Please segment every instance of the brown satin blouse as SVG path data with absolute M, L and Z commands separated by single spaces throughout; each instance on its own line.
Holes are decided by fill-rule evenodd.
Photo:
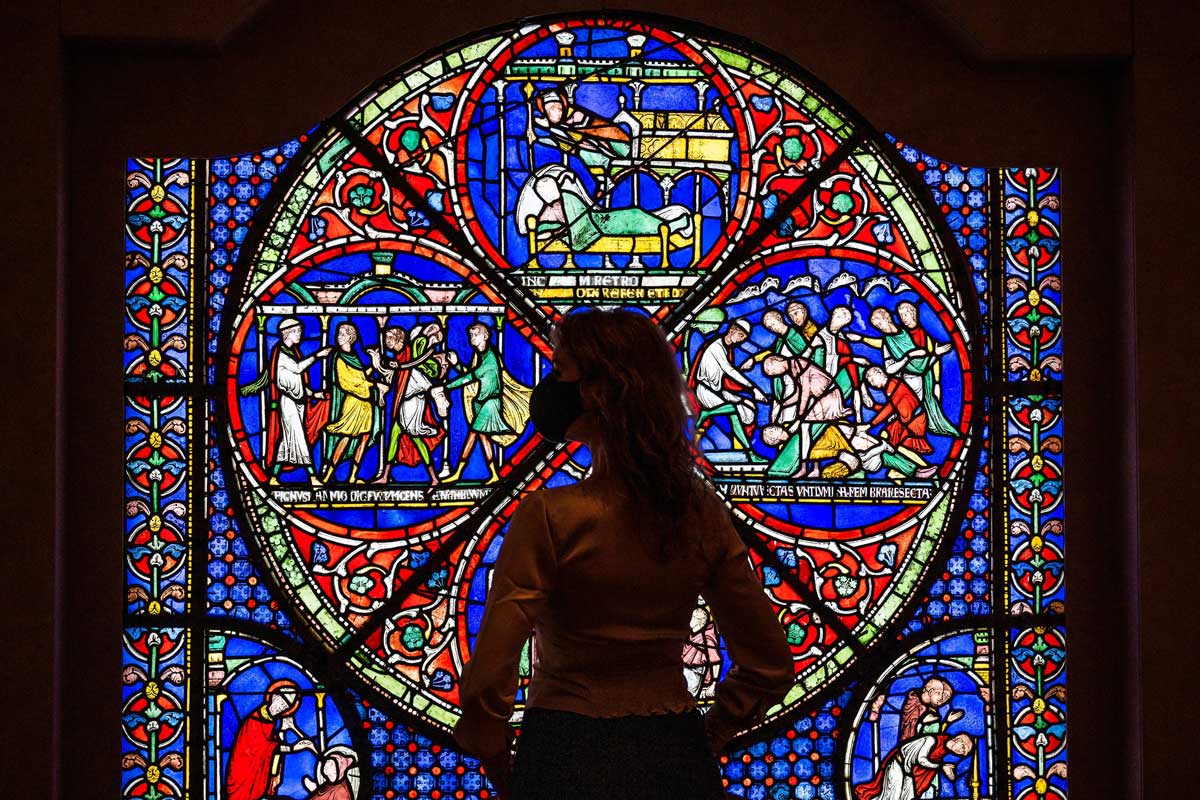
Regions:
M 526 706 L 570 711 L 597 718 L 688 711 L 697 705 L 685 682 L 683 655 L 698 594 L 708 603 L 735 665 L 715 689 L 715 704 L 705 717 L 710 740 L 723 741 L 754 723 L 770 705 L 781 700 L 794 682 L 793 662 L 786 635 L 749 562 L 747 548 L 735 531 L 728 511 L 711 491 L 693 517 L 701 545 L 663 562 L 654 551 L 655 536 L 643 526 L 637 513 L 591 480 L 536 492 L 521 499 L 498 555 L 474 651 L 460 682 L 462 716 L 453 734 L 465 751 L 484 759 L 508 751 L 520 652 L 532 631 L 535 650 Z

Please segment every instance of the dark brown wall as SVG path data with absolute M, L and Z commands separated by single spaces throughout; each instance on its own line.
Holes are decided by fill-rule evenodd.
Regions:
M 1134 797 L 1140 787 L 1138 694 L 1143 684 L 1155 724 L 1147 727 L 1146 795 L 1165 785 L 1184 786 L 1178 761 L 1165 761 L 1164 739 L 1184 744 L 1187 695 L 1158 694 L 1158 685 L 1182 691 L 1186 679 L 1166 629 L 1189 585 L 1181 571 L 1197 563 L 1195 538 L 1174 507 L 1183 498 L 1200 497 L 1195 478 L 1172 452 L 1187 426 L 1158 421 L 1188 418 L 1175 398 L 1195 387 L 1195 341 L 1186 337 L 1181 309 L 1192 279 L 1161 234 L 1164 215 L 1181 234 L 1196 227 L 1178 197 L 1176 155 L 1190 145 L 1192 129 L 1174 127 L 1180 53 L 1190 52 L 1182 27 L 1142 9 L 1130 37 L 1106 37 L 1092 49 L 1072 41 L 1068 61 L 1040 51 L 1036 62 L 985 65 L 1005 48 L 990 38 L 987 53 L 975 53 L 934 14 L 894 2 L 862 0 L 821 5 L 750 1 L 704 7 L 671 1 L 640 4 L 641 8 L 687 17 L 752 38 L 805 65 L 880 128 L 948 160 L 985 165 L 1053 164 L 1063 168 L 1069 583 L 1071 793 L 1078 798 Z M 65 362 L 64 512 L 57 517 L 64 546 L 62 640 L 64 794 L 73 798 L 117 796 L 121 555 L 121 440 L 122 210 L 124 159 L 131 155 L 221 155 L 274 145 L 330 114 L 375 78 L 425 50 L 477 28 L 574 4 L 479 2 L 301 2 L 271 4 L 215 51 L 186 45 L 187 22 L 159 37 L 166 46 L 98 41 L 73 21 L 65 62 L 65 217 L 28 215 L 29 240 L 16 243 L 40 255 L 8 262 L 31 324 L 5 323 L 9 343 L 40 335 L 5 373 L 13 377 L 33 353 L 41 364 L 52 363 L 60 341 Z M 43 493 L 55 482 L 53 463 L 10 484 L 12 518 L 33 513 L 27 536 L 38 560 L 14 569 L 14 601 L 33 596 L 44 610 L 30 644 L 54 645 L 54 581 L 48 589 L 36 575 L 53 560 L 56 506 Z M 55 386 L 52 369 L 21 382 L 37 418 L 14 439 L 20 463 L 45 455 L 54 435 L 53 415 L 40 412 Z M 54 104 L 48 102 L 50 119 L 13 116 L 42 174 L 55 174 Z M 1142 476 L 1144 548 L 1142 610 L 1155 625 L 1145 631 L 1145 675 L 1137 670 L 1137 434 L 1141 433 Z M 58 229 L 66 232 L 64 338 L 55 337 L 56 293 L 31 279 L 33 263 L 49 271 Z M 9 68 L 34 106 L 53 96 L 54 81 L 16 61 Z M 1032 21 L 1073 35 L 1072 14 L 1043 7 Z M 1125 4 L 1107 1 L 1099 6 L 1114 18 L 1088 28 L 1132 27 Z M 6 683 L 23 687 L 49 661 L 16 664 Z M 1014 23 L 971 17 L 973 31 L 994 31 L 1000 42 Z M 1131 37 L 1135 59 L 1083 59 L 1082 54 L 1120 55 Z M 1162 349 L 1159 335 L 1178 329 L 1186 339 Z M 1140 410 L 1133 403 L 1134 366 L 1144 386 Z M 27 784 L 45 795 L 45 769 Z M 45 33 L 33 46 L 54 55 Z M 1136 140 L 1130 114 L 1136 102 L 1139 117 Z
M 62 661 L 55 621 L 61 593 L 60 524 L 62 514 L 61 367 L 62 208 L 64 171 L 61 159 L 63 138 L 62 72 L 56 14 L 51 8 L 13 14 L 0 8 L 0 82 L 7 107 L 21 110 L 20 120 L 6 111 L 0 130 L 0 151 L 10 188 L 0 196 L 0 238 L 5 306 L 0 313 L 0 374 L 8 380 L 0 393 L 0 425 L 5 479 L 0 481 L 0 644 L 0 689 L 6 721 L 0 728 L 12 734 L 0 739 L 0 776 L 20 775 L 17 786 L 57 793 L 57 769 L 41 769 L 36 776 L 25 773 L 32 751 L 46 764 L 58 764 L 58 689 L 63 674 L 51 668 Z M 31 74 L 26 56 L 36 52 L 44 59 L 40 69 Z
M 1196 781 L 1189 768 L 1195 763 L 1200 700 L 1196 679 L 1200 672 L 1200 625 L 1196 569 L 1200 562 L 1200 532 L 1193 520 L 1200 495 L 1200 472 L 1193 463 L 1200 427 L 1194 419 L 1196 398 L 1200 395 L 1200 338 L 1197 334 L 1195 298 L 1200 281 L 1200 207 L 1195 194 L 1200 171 L 1195 132 L 1200 126 L 1197 104 L 1200 55 L 1195 39 L 1200 12 L 1196 4 L 1135 3 L 1134 40 L 1138 53 L 1130 77 L 1136 112 L 1129 172 L 1134 201 L 1130 218 L 1136 278 L 1127 302 L 1136 302 L 1137 436 L 1139 445 L 1137 522 L 1140 569 L 1141 673 L 1135 685 L 1141 686 L 1145 797 L 1166 798 L 1195 794 Z

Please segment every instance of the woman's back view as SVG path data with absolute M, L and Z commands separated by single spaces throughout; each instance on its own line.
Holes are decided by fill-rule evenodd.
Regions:
M 479 756 L 501 795 L 524 799 L 567 797 L 695 799 L 721 795 L 719 771 L 712 753 L 785 694 L 793 679 L 790 649 L 725 508 L 695 472 L 677 366 L 662 333 L 649 320 L 630 312 L 592 312 L 570 315 L 561 328 L 555 354 L 556 372 L 534 404 L 535 422 L 544 435 L 588 442 L 593 458 L 592 475 L 580 484 L 535 492 L 521 500 L 498 557 L 477 642 L 460 687 L 464 715 L 454 733 L 464 749 Z M 735 667 L 717 687 L 714 707 L 702 718 L 685 679 L 682 657 L 698 595 L 704 597 L 722 631 Z M 533 668 L 511 790 L 508 785 L 508 744 L 519 653 L 531 631 L 534 635 Z

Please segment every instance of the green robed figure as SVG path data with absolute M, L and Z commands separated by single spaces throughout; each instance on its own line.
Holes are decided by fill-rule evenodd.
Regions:
M 489 345 L 490 331 L 485 324 L 477 322 L 467 328 L 469 342 L 475 352 L 469 370 L 445 385 L 447 391 L 464 387 L 465 409 L 470 428 L 455 470 L 444 481 L 451 482 L 460 479 L 476 440 L 480 443 L 491 475 L 483 483 L 495 483 L 499 478 L 492 445 L 505 446 L 515 441 L 527 423 L 530 388 L 519 383 L 505 370 L 495 349 Z
M 875 308 L 870 315 L 870 323 L 883 334 L 882 338 L 861 337 L 856 334 L 847 335 L 882 348 L 885 357 L 886 371 L 890 374 L 899 374 L 920 399 L 927 418 L 927 429 L 930 433 L 956 438 L 961 435 L 944 414 L 937 399 L 937 379 L 935 375 L 938 358 L 950 350 L 950 345 L 939 345 L 932 352 L 918 346 L 909 332 L 898 327 L 889 311 L 883 308 Z

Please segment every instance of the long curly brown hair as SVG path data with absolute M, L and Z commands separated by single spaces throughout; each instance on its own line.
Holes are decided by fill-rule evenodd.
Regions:
M 581 389 L 595 397 L 602 450 L 598 455 L 604 459 L 609 471 L 620 483 L 640 514 L 650 514 L 651 528 L 659 531 L 659 555 L 666 560 L 684 543 L 701 495 L 706 494 L 706 482 L 696 471 L 696 451 L 692 436 L 696 420 L 684 398 L 684 384 L 674 349 L 661 328 L 648 317 L 629 310 L 589 309 L 568 314 L 555 328 L 551 338 L 556 347 L 565 347 L 579 368 Z

